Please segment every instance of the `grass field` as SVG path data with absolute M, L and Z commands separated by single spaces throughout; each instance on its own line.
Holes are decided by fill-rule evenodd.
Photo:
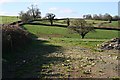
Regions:
M 67 25 L 66 20 L 53 20 L 53 24 L 62 25 Z M 32 23 L 39 23 L 46 24 L 50 24 L 49 20 L 42 20 L 40 21 L 35 21 Z
M 120 26 L 118 26 L 118 21 L 112 21 L 112 23 L 108 23 L 103 25 L 104 27 L 120 27 Z
M 101 26 L 104 27 L 118 27 L 118 21 L 112 21 L 112 23 L 109 23 L 108 21 L 96 20 L 84 20 L 87 21 L 89 23 L 93 24 L 93 26 L 98 27 L 98 25 L 100 25 L 102 23 L 106 22 L 106 23 Z M 54 19 L 53 24 L 64 25 L 68 26 L 67 25 L 67 21 L 65 20 L 55 20 Z M 46 21 L 34 21 L 34 23 L 39 23 L 50 24 L 49 20 L 44 20 Z M 73 19 L 70 19 L 71 22 Z
M 108 22 L 108 21 L 96 20 L 85 20 L 89 23 L 93 23 L 94 21 L 95 24 L 99 24 L 104 22 Z
M 0 16 L 0 24 L 8 24 L 20 20 L 19 18 L 17 18 L 17 16 Z M 98 26 L 98 24 L 103 23 L 103 22 L 108 22 L 108 21 L 101 21 L 101 20 L 86 20 L 88 23 L 92 23 L 95 26 L 97 27 Z M 108 23 L 103 25 L 103 27 L 118 27 L 118 21 L 112 21 L 112 23 Z M 67 25 L 67 23 L 66 20 L 54 20 L 54 22 L 53 22 L 54 24 L 58 24 L 58 25 Z M 50 22 L 48 20 L 45 20 L 45 21 L 34 21 L 34 23 L 44 23 L 44 24 L 50 24 Z M 73 19 L 70 19 L 70 20 L 73 20 Z M 94 23 L 94 24 L 93 23 Z
M 103 42 L 113 38 L 118 37 L 118 31 L 112 30 L 104 30 L 96 29 L 95 32 L 91 32 L 86 35 L 85 38 L 86 39 L 81 39 L 81 36 L 79 34 L 75 33 L 70 33 L 70 32 L 67 28 L 59 27 L 55 26 L 57 27 L 48 26 L 36 25 L 24 25 L 24 28 L 28 30 L 30 32 L 38 37 L 43 38 L 50 39 L 50 41 L 52 45 L 56 44 L 60 46 L 82 46 L 86 47 L 93 48 L 93 49 Z
M 75 34 L 71 34 L 67 28 L 58 27 L 56 26 L 57 27 L 48 26 L 34 25 L 24 25 L 25 28 L 32 33 L 38 36 L 39 37 L 44 36 L 48 36 L 48 37 L 52 36 L 55 37 L 53 36 L 60 37 L 64 37 L 67 38 L 65 37 L 70 38 L 81 38 L 79 34 L 73 33 Z M 85 38 L 90 39 L 110 39 L 116 37 L 118 37 L 118 31 L 112 30 L 104 30 L 96 29 L 95 32 L 91 32 L 86 35 Z
M 19 19 L 15 16 L 0 16 L 1 21 L 0 19 L 0 24 L 8 24 L 19 20 L 21 19 Z

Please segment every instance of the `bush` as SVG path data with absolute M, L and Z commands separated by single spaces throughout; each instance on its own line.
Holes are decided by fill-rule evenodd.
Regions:
M 3 52 L 17 50 L 19 48 L 21 48 L 25 46 L 29 43 L 30 43 L 32 39 L 30 35 L 30 33 L 29 33 L 23 29 L 19 26 L 11 25 L 2 25 L 2 48 Z

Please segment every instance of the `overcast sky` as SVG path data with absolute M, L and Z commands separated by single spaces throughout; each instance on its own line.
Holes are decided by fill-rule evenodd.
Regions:
M 90 0 L 92 1 L 85 1 L 85 0 L 83 1 L 85 2 L 81 1 L 74 0 L 74 2 L 70 1 L 69 2 L 64 0 L 64 1 L 61 0 L 60 2 L 56 2 L 55 0 L 54 1 L 50 1 L 44 0 L 43 2 L 41 1 L 36 0 L 32 1 L 34 0 L 29 1 L 25 0 L 23 1 L 21 0 L 21 2 L 17 2 L 13 0 L 0 0 L 1 1 L 0 4 L 0 15 L 9 15 L 13 16 L 13 15 L 17 16 L 20 11 L 25 11 L 29 8 L 26 7 L 30 7 L 32 3 L 33 4 L 37 5 L 37 6 L 40 10 L 42 14 L 42 17 L 44 17 L 46 13 L 53 13 L 55 14 L 57 18 L 68 17 L 81 17 L 85 14 L 103 14 L 108 13 L 112 15 L 118 15 L 118 4 L 117 0 L 114 0 L 114 2 L 109 0 L 109 3 L 108 0 L 100 1 L 98 1 Z

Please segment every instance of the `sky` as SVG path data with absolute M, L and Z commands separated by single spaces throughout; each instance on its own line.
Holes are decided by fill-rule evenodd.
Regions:
M 43 17 L 47 14 L 45 13 L 54 13 L 56 16 L 56 18 L 77 18 L 81 17 L 86 14 L 99 14 L 97 15 L 102 14 L 108 13 L 113 16 L 116 15 L 118 15 L 118 3 L 117 1 L 112 2 L 111 0 L 111 2 L 103 0 L 105 1 L 103 2 L 102 0 L 101 2 L 91 1 L 90 2 L 88 1 L 85 2 L 81 1 L 73 1 L 75 2 L 68 1 L 70 2 L 66 1 L 57 2 L 55 1 L 42 1 L 44 2 L 36 1 L 26 1 L 20 2 L 4 0 L 0 0 L 1 1 L 0 4 L 0 15 L 16 16 L 18 16 L 20 11 L 27 11 L 28 9 L 32 4 L 37 5 L 37 6 L 40 10 L 42 14 L 42 18 Z

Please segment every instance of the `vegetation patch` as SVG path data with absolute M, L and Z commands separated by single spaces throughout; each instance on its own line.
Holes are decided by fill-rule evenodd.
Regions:
M 9 25 L 3 25 L 1 26 L 2 28 L 2 41 L 3 53 L 4 51 L 8 51 L 8 52 L 12 50 L 13 51 L 17 49 L 18 48 L 24 47 L 25 45 L 30 43 L 32 39 L 29 32 L 26 31 L 19 26 Z
M 77 38 L 81 39 L 80 35 L 75 33 L 74 34 L 70 34 L 72 33 L 66 28 L 55 26 L 50 26 L 36 25 L 30 25 L 26 24 L 28 25 L 24 25 L 24 28 L 31 32 L 33 34 L 37 35 L 37 37 L 41 37 L 41 35 L 46 34 L 52 35 L 57 34 L 62 35 L 57 37 L 61 37 L 61 36 L 65 38 Z M 111 39 L 117 37 L 118 37 L 118 35 L 119 31 L 113 30 L 107 30 L 95 29 L 95 31 L 93 32 L 89 32 L 85 37 L 85 39 Z
M 111 21 L 113 22 L 102 25 L 104 27 L 118 27 L 119 29 L 118 22 L 119 21 Z
M 20 20 L 19 17 L 15 16 L 0 16 L 0 24 L 9 24 L 13 22 L 19 21 Z

